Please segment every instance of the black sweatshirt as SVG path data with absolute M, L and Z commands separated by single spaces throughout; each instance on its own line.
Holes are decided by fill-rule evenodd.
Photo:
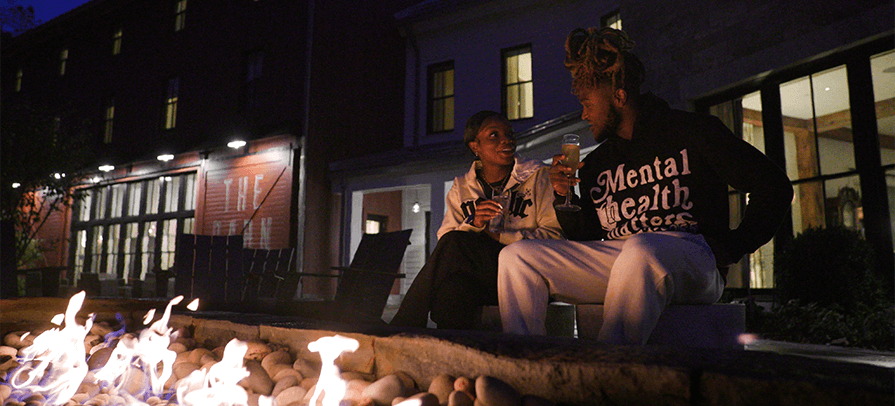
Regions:
M 789 210 L 793 194 L 792 186 L 784 172 L 753 146 L 738 138 L 716 117 L 670 109 L 667 103 L 651 94 L 643 94 L 641 98 L 631 141 L 614 135 L 609 137 L 584 158 L 584 165 L 578 173 L 582 194 L 588 198 L 575 199 L 582 208 L 579 212 L 557 212 L 557 217 L 568 240 L 620 239 L 641 232 L 664 231 L 681 231 L 703 234 L 709 241 L 718 256 L 723 248 L 726 259 L 736 262 L 743 255 L 753 252 L 771 239 Z M 739 226 L 732 231 L 729 226 L 728 186 L 749 194 L 748 204 Z M 557 197 L 556 204 L 563 202 Z

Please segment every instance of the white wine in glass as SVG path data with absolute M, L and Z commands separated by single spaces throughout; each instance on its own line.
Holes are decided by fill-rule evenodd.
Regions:
M 561 153 L 566 157 L 559 163 L 572 169 L 572 173 L 569 176 L 569 189 L 566 195 L 566 200 L 563 204 L 555 206 L 555 209 L 563 211 L 577 211 L 581 209 L 578 205 L 571 204 L 570 197 L 572 193 L 572 186 L 571 179 L 578 167 L 580 159 L 580 137 L 576 134 L 567 134 L 562 137 Z

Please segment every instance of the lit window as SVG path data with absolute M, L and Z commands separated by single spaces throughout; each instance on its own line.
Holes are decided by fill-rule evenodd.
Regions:
M 531 46 L 527 45 L 503 51 L 504 71 L 504 89 L 503 96 L 506 115 L 511 120 L 529 118 L 533 117 L 533 94 L 532 71 Z
M 114 113 L 115 106 L 114 105 L 114 100 L 113 98 L 105 108 L 104 125 L 104 143 L 108 144 L 112 142 L 113 131 Z
M 165 103 L 165 116 L 164 129 L 171 129 L 175 128 L 179 87 L 179 78 L 173 78 L 169 80 Z
M 122 31 L 123 30 L 119 29 L 113 34 L 113 40 L 112 55 L 116 55 L 120 54 L 121 49 L 122 35 Z
M 622 22 L 619 11 L 617 10 L 601 18 L 601 26 L 615 29 L 622 30 Z
M 428 108 L 429 106 L 428 122 L 429 132 L 437 132 L 450 131 L 454 129 L 454 69 L 453 62 L 451 61 L 435 65 L 429 66 L 429 89 Z
M 68 49 L 62 49 L 64 50 L 60 51 L 59 58 L 59 75 L 61 76 L 65 74 L 66 68 L 66 64 L 68 57 Z
M 19 69 L 16 74 L 16 78 L 15 85 L 14 90 L 15 88 L 15 92 L 20 92 L 21 90 L 23 75 L 23 70 Z
M 178 0 L 176 4 L 175 13 L 175 32 L 180 31 L 184 28 L 185 22 L 185 16 L 187 4 L 187 0 Z

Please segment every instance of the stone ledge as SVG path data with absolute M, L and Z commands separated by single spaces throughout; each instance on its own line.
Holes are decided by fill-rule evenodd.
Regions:
M 313 353 L 299 351 L 306 343 L 322 336 L 340 334 L 358 338 L 367 349 L 342 360 L 342 367 L 368 371 L 378 378 L 398 370 L 406 371 L 423 387 L 439 373 L 451 373 L 473 377 L 484 374 L 495 376 L 515 386 L 520 392 L 539 395 L 566 405 L 618 404 L 631 405 L 751 405 L 760 404 L 789 405 L 890 405 L 895 404 L 895 369 L 768 352 L 653 345 L 641 346 L 607 346 L 590 340 L 559 337 L 528 337 L 486 332 L 400 329 L 381 325 L 347 325 L 280 316 L 174 311 L 170 327 L 190 327 L 198 342 L 228 341 L 235 337 L 246 340 L 257 339 L 289 347 L 302 357 L 316 357 Z M 24 300 L 2 300 L 3 334 L 12 326 L 47 324 L 47 318 L 64 310 L 68 302 L 63 299 L 41 298 Z M 141 316 L 151 307 L 163 312 L 166 302 L 103 300 L 87 300 L 80 316 L 93 311 L 105 316 L 121 311 Z

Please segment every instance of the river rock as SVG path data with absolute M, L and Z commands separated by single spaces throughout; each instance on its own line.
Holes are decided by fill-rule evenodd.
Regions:
M 283 405 L 296 404 L 300 402 L 304 399 L 308 392 L 307 390 L 299 386 L 292 386 L 280 392 L 275 398 L 276 404 L 279 405 Z
M 473 396 L 469 392 L 465 391 L 461 391 L 455 390 L 449 394 L 447 405 L 450 406 L 474 406 L 475 402 Z
M 465 391 L 471 394 L 475 395 L 475 387 L 474 382 L 467 377 L 461 377 L 463 376 L 457 378 L 454 382 L 454 390 L 459 391 Z
M 369 398 L 377 405 L 391 405 L 393 400 L 398 397 L 406 397 L 413 393 L 411 388 L 407 388 L 399 377 L 395 374 L 391 374 L 385 376 L 378 380 L 372 383 L 363 390 L 362 396 Z
M 293 362 L 291 355 L 284 349 L 279 349 L 279 350 L 271 352 L 266 355 L 262 358 L 261 363 L 262 367 L 272 376 L 270 368 L 275 365 L 282 364 L 286 364 L 291 365 Z
M 256 393 L 264 395 L 270 395 L 274 387 L 274 383 L 262 366 L 259 361 L 249 359 L 245 359 L 245 367 L 250 374 L 239 382 L 239 385 Z
M 433 379 L 428 388 L 428 392 L 436 396 L 441 404 L 444 404 L 448 402 L 448 398 L 450 394 L 454 389 L 454 384 L 455 378 L 448 374 L 439 374 Z
M 246 359 L 258 361 L 260 362 L 266 356 L 272 352 L 271 347 L 266 343 L 262 341 L 255 340 L 251 340 L 246 342 L 247 348 L 244 358 Z
M 295 376 L 287 376 L 277 381 L 276 380 L 273 390 L 272 388 L 271 396 L 276 397 L 279 393 L 288 388 L 294 386 L 298 386 L 300 380 Z
M 475 386 L 476 390 L 476 401 L 481 403 L 486 406 L 519 406 L 521 401 L 521 396 L 517 390 L 505 382 L 495 377 L 483 375 L 477 378 Z

